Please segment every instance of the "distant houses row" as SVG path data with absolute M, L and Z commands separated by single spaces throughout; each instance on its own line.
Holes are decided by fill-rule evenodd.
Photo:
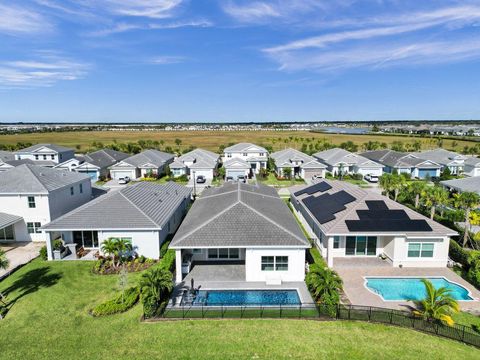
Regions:
M 282 177 L 287 175 L 307 179 L 326 176 L 327 171 L 335 176 L 348 174 L 373 175 L 380 176 L 384 173 L 407 173 L 413 178 L 421 179 L 438 177 L 447 167 L 452 175 L 462 174 L 470 177 L 480 176 L 480 158 L 460 154 L 442 149 L 438 149 L 414 153 L 407 153 L 390 150 L 377 150 L 356 154 L 340 148 L 335 148 L 315 153 L 311 156 L 294 149 L 284 149 L 270 154 L 265 148 L 251 143 L 241 143 L 225 148 L 223 155 L 199 148 L 178 157 L 158 150 L 146 150 L 138 154 L 132 155 L 109 149 L 104 149 L 83 155 L 75 155 L 74 150 L 53 144 L 38 144 L 13 153 L 0 151 L 0 172 L 24 164 L 33 164 L 86 174 L 94 181 L 106 178 L 119 179 L 127 176 L 132 179 L 164 174 L 169 167 L 173 176 L 202 176 L 209 180 L 214 178 L 221 163 L 225 171 L 225 177 L 234 180 L 241 176 L 249 176 L 260 173 L 261 169 L 266 169 L 269 157 L 274 160 L 276 175 Z

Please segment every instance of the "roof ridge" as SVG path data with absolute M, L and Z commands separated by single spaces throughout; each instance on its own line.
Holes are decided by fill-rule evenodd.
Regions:
M 276 199 L 278 199 L 278 197 L 272 196 L 273 195 L 263 194 L 255 193 L 255 192 L 248 190 L 243 189 L 241 190 L 240 191 L 249 193 L 255 195 L 260 196 L 264 196 Z M 259 184 L 255 185 L 258 186 L 258 185 Z
M 199 201 L 205 199 L 211 198 L 233 193 L 237 191 L 238 190 L 233 190 L 231 191 L 225 192 L 217 194 L 215 194 L 199 197 L 200 198 L 196 201 Z
M 161 229 L 161 225 L 160 225 L 149 216 L 135 204 L 128 198 L 123 194 L 123 190 L 118 191 L 118 193 L 122 196 L 130 203 L 142 214 L 154 224 L 160 227 Z M 128 186 L 127 188 L 124 189 L 128 189 Z
M 36 165 L 28 164 L 24 164 L 20 166 L 22 166 L 24 165 L 35 179 L 41 186 L 43 189 L 44 190 L 48 193 L 49 191 L 43 182 L 38 178 L 37 174 L 34 173 L 31 167 Z

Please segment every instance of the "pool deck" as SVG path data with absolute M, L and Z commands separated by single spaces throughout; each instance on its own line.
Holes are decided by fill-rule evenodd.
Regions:
M 379 267 L 339 266 L 334 265 L 334 269 L 342 277 L 344 284 L 344 291 L 350 302 L 355 305 L 382 307 L 405 310 L 411 308 L 412 303 L 405 301 L 385 301 L 378 295 L 372 292 L 365 287 L 365 277 L 373 276 L 386 277 L 443 277 L 468 289 L 475 301 L 458 301 L 462 310 L 480 314 L 480 292 L 472 285 L 448 268 L 398 268 L 389 266 Z

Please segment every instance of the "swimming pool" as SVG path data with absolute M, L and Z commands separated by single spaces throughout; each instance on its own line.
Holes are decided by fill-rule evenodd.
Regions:
M 371 291 L 382 297 L 382 298 L 387 301 L 421 300 L 426 296 L 425 285 L 420 281 L 424 278 L 413 278 L 415 277 L 402 278 L 366 277 L 365 286 Z M 451 295 L 457 300 L 469 301 L 473 300 L 468 290 L 462 286 L 452 282 L 442 277 L 427 277 L 425 278 L 431 281 L 435 288 L 446 287 L 451 290 Z
M 297 290 L 200 290 L 197 295 L 192 305 L 204 305 L 211 306 L 220 305 L 229 306 L 262 305 L 300 305 L 301 303 Z

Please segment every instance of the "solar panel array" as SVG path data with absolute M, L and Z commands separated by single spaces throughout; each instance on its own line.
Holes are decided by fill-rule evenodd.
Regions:
M 329 184 L 323 181 L 314 185 L 303 189 L 294 193 L 295 196 L 299 196 L 303 194 L 306 194 L 311 195 L 317 192 L 324 192 L 332 188 Z
M 357 210 L 357 214 L 360 220 L 345 220 L 348 230 L 357 232 L 361 231 L 386 232 L 408 231 L 425 232 L 432 231 L 430 225 L 424 219 L 416 220 L 412 220 L 404 210 L 390 210 L 383 201 L 365 201 L 369 210 Z
M 326 223 L 335 219 L 335 214 L 346 209 L 345 205 L 356 200 L 356 198 L 343 190 L 333 194 L 324 194 L 318 197 L 310 196 L 302 200 L 305 205 L 320 224 Z

